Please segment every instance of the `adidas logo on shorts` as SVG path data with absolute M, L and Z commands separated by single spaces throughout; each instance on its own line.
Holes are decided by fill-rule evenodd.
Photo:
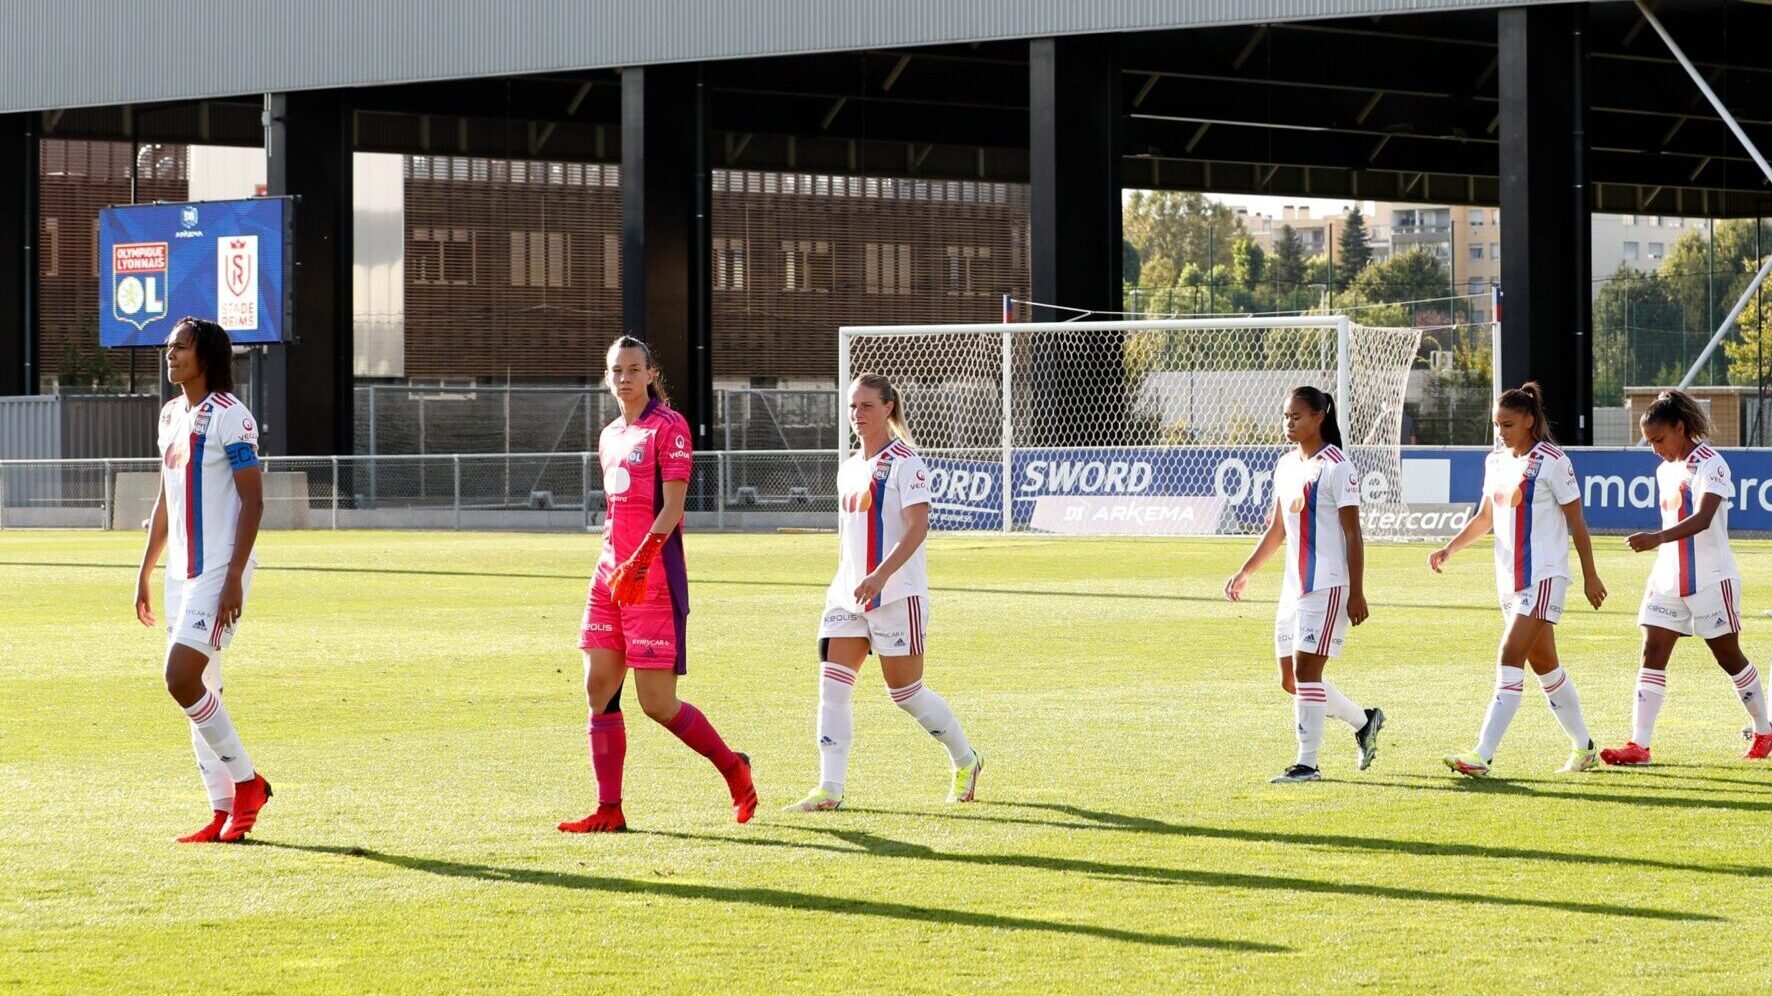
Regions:
M 207 628 L 206 623 L 200 619 L 194 624 L 193 628 L 200 631 L 206 630 Z

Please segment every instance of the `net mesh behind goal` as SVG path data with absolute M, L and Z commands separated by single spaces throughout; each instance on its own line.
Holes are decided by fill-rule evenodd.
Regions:
M 1335 394 L 1349 457 L 1362 474 L 1365 531 L 1376 537 L 1405 537 L 1400 464 L 1401 416 L 1408 375 L 1420 342 L 1415 329 L 1365 327 L 1336 317 L 844 328 L 840 334 L 840 382 L 864 371 L 883 373 L 899 387 L 919 450 L 930 464 L 936 527 L 1128 535 L 1236 534 L 1260 531 L 1272 500 L 1270 471 L 1286 448 L 1281 415 L 1290 388 L 1308 383 Z

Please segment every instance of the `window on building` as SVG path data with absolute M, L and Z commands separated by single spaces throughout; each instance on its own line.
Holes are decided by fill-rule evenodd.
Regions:
M 867 243 L 864 252 L 864 286 L 867 294 L 909 294 L 912 286 L 911 247 L 907 244 L 877 243 Z
M 619 235 L 607 232 L 603 237 L 603 289 L 619 289 L 621 282 L 621 249 Z
M 1651 242 L 1647 244 L 1648 256 L 1650 260 L 1659 260 L 1663 258 L 1664 254 L 1664 243 L 1658 242 Z
M 435 285 L 469 285 L 475 282 L 475 249 L 472 231 L 462 228 L 414 228 L 409 261 L 414 284 Z
M 514 231 L 510 233 L 510 286 L 560 288 L 570 286 L 570 234 L 563 232 Z
M 833 266 L 828 241 L 818 240 L 797 240 L 781 242 L 784 261 L 784 277 L 783 290 L 791 292 L 828 292 L 834 284 Z
M 1662 223 L 1662 216 L 1647 216 L 1645 220 L 1650 227 L 1661 227 Z
M 1640 252 L 1640 244 L 1635 241 L 1624 241 L 1621 246 L 1621 252 L 1623 260 L 1638 260 Z
M 946 247 L 947 280 L 946 291 L 949 296 L 967 296 L 989 292 L 983 285 L 983 264 L 978 261 L 990 259 L 990 247 L 970 246 L 950 246 Z M 979 279 L 975 282 L 975 266 L 979 267 L 977 275 Z
M 1490 260 L 1494 261 L 1498 261 L 1500 256 L 1500 247 L 1498 242 L 1491 242 L 1489 245 Z
M 1484 248 L 1482 244 L 1473 242 L 1468 245 L 1468 251 L 1469 259 L 1475 261 L 1480 261 L 1484 259 Z
M 1487 279 L 1480 277 L 1470 277 L 1467 282 L 1467 293 L 1474 296 L 1486 294 L 1488 290 Z
M 1480 226 L 1484 225 L 1486 212 L 1482 209 L 1474 208 L 1467 211 L 1467 221 L 1470 226 Z
M 60 245 L 59 217 L 42 217 L 38 249 L 39 259 L 39 272 L 41 277 L 55 277 L 59 275 Z
M 713 281 L 715 290 L 744 290 L 745 286 L 747 264 L 746 259 L 746 239 L 716 238 L 714 242 L 714 265 Z
M 1637 216 L 1633 214 L 1624 214 L 1620 216 L 1621 224 L 1625 226 L 1635 226 L 1637 223 Z

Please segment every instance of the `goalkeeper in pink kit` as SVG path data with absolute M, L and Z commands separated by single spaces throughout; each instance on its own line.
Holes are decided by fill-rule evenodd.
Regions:
M 631 668 L 642 711 L 715 765 L 728 785 L 737 822 L 749 822 L 758 804 L 747 755 L 730 750 L 703 713 L 676 695 L 677 678 L 686 672 L 685 632 L 689 604 L 681 525 L 692 466 L 691 431 L 685 419 L 670 407 L 660 386 L 657 364 L 647 344 L 623 335 L 608 350 L 606 383 L 622 407 L 622 415 L 603 430 L 598 447 L 607 506 L 602 548 L 584 612 L 579 645 L 584 654 L 589 719 L 587 731 L 599 798 L 597 810 L 582 819 L 559 824 L 561 832 L 620 832 L 627 829 L 621 806 L 626 735 L 619 694 Z

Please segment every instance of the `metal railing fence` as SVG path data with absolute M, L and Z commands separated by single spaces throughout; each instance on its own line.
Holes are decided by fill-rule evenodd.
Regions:
M 523 453 L 291 457 L 264 457 L 265 529 L 427 528 L 432 529 L 599 529 L 605 509 L 602 474 L 595 452 Z M 830 447 L 813 450 L 711 451 L 696 454 L 686 509 L 697 528 L 736 529 L 834 525 L 837 456 Z M 89 459 L 85 460 L 0 460 L 0 529 L 29 527 L 135 529 L 150 515 L 161 484 L 159 459 Z

